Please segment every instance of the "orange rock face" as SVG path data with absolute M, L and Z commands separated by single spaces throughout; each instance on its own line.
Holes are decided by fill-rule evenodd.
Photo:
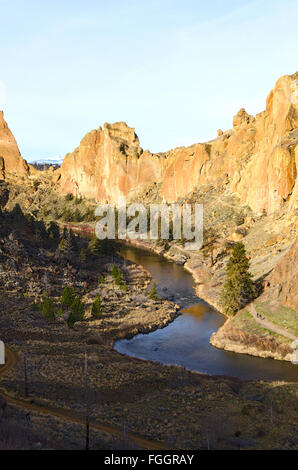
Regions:
M 233 129 L 225 132 L 219 131 L 216 139 L 209 142 L 175 149 L 160 155 L 152 155 L 149 151 L 143 152 L 135 132 L 123 122 L 112 124 L 105 124 L 103 129 L 93 130 L 84 137 L 79 146 L 73 153 L 67 155 L 59 172 L 62 193 L 73 192 L 100 201 L 116 202 L 120 194 L 132 199 L 136 191 L 154 182 L 161 183 L 161 192 L 165 201 L 173 202 L 203 185 L 211 184 L 215 187 L 225 186 L 227 190 L 239 196 L 241 203 L 249 205 L 254 212 L 266 210 L 269 214 L 279 209 L 285 201 L 290 200 L 289 208 L 296 208 L 298 191 L 296 181 L 297 170 L 298 116 L 298 71 L 295 75 L 281 77 L 267 98 L 266 110 L 256 116 L 248 115 L 244 109 L 240 109 L 233 120 Z
M 5 179 L 11 173 L 15 173 L 21 175 L 27 175 L 29 171 L 28 166 L 24 159 L 22 158 L 20 153 L 15 139 L 8 127 L 7 123 L 4 119 L 3 111 L 0 111 L 0 178 Z
M 143 152 L 138 139 L 133 129 L 129 127 L 122 121 L 111 125 L 106 123 L 103 129 L 101 127 L 88 133 L 81 142 L 79 147 L 75 149 L 73 153 L 66 155 L 61 167 L 58 171 L 61 175 L 60 181 L 62 192 L 66 193 L 70 192 L 80 194 L 99 201 L 117 202 L 120 195 L 132 197 L 134 191 L 152 182 L 162 180 L 162 166 L 161 158 L 148 152 Z
M 270 288 L 278 288 L 278 295 L 283 304 L 297 311 L 298 309 L 298 267 L 297 263 L 298 255 L 298 239 L 297 237 L 291 248 L 281 260 L 275 267 L 273 271 L 268 278 L 268 282 L 270 283 Z
M 269 213 L 273 212 L 292 196 L 291 205 L 297 204 L 297 199 L 293 197 L 297 192 L 296 183 L 298 146 L 298 73 L 291 76 L 286 76 L 279 79 L 274 89 L 268 96 L 266 110 L 255 117 L 248 115 L 243 108 L 236 115 L 233 120 L 233 129 L 220 135 L 213 141 L 187 148 L 179 149 L 170 152 L 172 162 L 167 169 L 163 182 L 162 191 L 166 200 L 173 200 L 202 185 L 209 184 L 219 187 L 224 183 L 229 190 L 239 196 L 241 203 L 249 205 L 256 212 L 260 212 L 265 209 Z

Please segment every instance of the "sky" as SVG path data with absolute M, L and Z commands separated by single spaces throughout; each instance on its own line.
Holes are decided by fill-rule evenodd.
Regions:
M 298 0 L 292 0 L 183 0 L 43 0 L 0 0 L 0 109 L 4 110 L 5 118 L 17 141 L 23 157 L 30 161 L 63 156 L 74 149 L 87 132 L 107 122 L 124 121 L 136 131 L 143 149 L 158 152 L 215 138 L 218 128 L 225 130 L 231 128 L 233 115 L 243 106 L 252 115 L 264 110 L 266 97 L 280 76 L 298 71 Z

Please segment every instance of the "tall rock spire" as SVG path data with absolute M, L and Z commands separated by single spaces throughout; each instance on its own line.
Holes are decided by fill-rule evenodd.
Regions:
M 6 177 L 11 173 L 14 173 L 22 175 L 26 175 L 30 172 L 26 161 L 22 158 L 16 141 L 7 124 L 5 120 L 3 111 L 0 111 L 0 178 L 4 179 Z

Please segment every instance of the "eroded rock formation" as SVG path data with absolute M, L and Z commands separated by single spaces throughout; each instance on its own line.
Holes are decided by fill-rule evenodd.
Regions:
M 297 237 L 291 248 L 276 266 L 270 275 L 267 280 L 268 292 L 264 292 L 271 298 L 278 298 L 281 302 L 284 305 L 298 311 L 298 267 L 297 263 L 298 255 L 298 239 Z
M 128 127 L 123 121 L 112 125 L 105 123 L 103 129 L 101 127 L 88 133 L 82 140 L 78 148 L 72 153 L 66 155 L 61 167 L 58 171 L 61 175 L 60 181 L 62 192 L 78 193 L 98 201 L 107 201 L 117 202 L 120 195 L 132 196 L 134 191 L 154 181 L 161 181 L 163 171 L 162 158 L 147 151 L 143 152 L 138 138 L 133 129 Z
M 208 142 L 175 149 L 160 155 L 142 151 L 139 141 L 133 129 L 123 123 L 107 124 L 87 134 L 73 153 L 67 155 L 59 172 L 62 193 L 74 192 L 99 201 L 117 202 L 119 195 L 132 196 L 147 185 L 156 182 L 161 184 L 161 193 L 164 200 L 171 202 L 183 197 L 195 188 L 210 184 L 216 187 L 223 187 L 239 196 L 241 203 L 249 205 L 255 212 L 267 211 L 271 213 L 280 208 L 286 201 L 290 200 L 289 207 L 293 209 L 296 205 L 298 191 L 296 182 L 298 149 L 298 72 L 290 76 L 284 76 L 279 79 L 267 98 L 266 110 L 255 116 L 248 115 L 243 108 L 233 118 L 233 129 L 224 132 L 220 131 L 217 138 Z
M 6 122 L 4 119 L 3 111 L 0 111 L 0 179 L 4 179 L 8 177 L 12 173 L 19 175 L 28 175 L 29 171 L 29 168 L 26 162 L 21 156 L 20 152 L 18 148 L 17 143 Z

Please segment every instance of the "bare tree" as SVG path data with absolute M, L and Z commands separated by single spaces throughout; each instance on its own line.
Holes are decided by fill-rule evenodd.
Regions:
M 218 238 L 218 234 L 216 230 L 212 227 L 210 227 L 204 231 L 204 244 L 210 257 L 210 262 L 211 268 L 214 264 L 214 250 L 216 246 Z

